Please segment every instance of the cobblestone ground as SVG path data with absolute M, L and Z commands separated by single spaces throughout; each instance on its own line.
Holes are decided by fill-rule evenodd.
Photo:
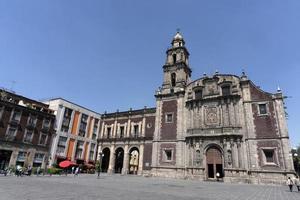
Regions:
M 186 200 L 241 200 L 300 200 L 300 192 L 296 192 L 294 187 L 294 192 L 289 192 L 287 186 L 270 186 L 258 185 L 234 184 L 215 182 L 205 182 L 192 180 L 170 179 L 158 178 L 154 177 L 148 178 L 136 176 L 126 176 L 101 174 L 101 178 L 97 180 L 96 175 L 79 175 L 77 178 L 71 175 L 65 176 L 38 176 L 24 177 L 20 178 L 14 176 L 0 177 L 0 200 L 42 200 L 46 199 L 57 200 L 102 200 L 106 199 L 111 200 L 167 200 L 171 199 Z

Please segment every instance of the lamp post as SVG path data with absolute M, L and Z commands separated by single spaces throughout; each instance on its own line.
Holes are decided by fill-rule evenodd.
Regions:
M 103 154 L 101 150 L 99 153 L 99 161 L 97 171 L 98 173 L 97 178 L 100 178 L 101 166 L 102 162 L 102 158 Z

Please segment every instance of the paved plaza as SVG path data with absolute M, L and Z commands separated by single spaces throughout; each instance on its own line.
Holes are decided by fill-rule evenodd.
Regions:
M 300 192 L 296 192 L 294 187 L 294 192 L 289 192 L 288 186 L 273 186 L 223 183 L 217 182 L 207 182 L 191 180 L 156 178 L 153 177 L 149 178 L 137 176 L 126 176 L 101 174 L 101 178 L 97 180 L 96 175 L 79 175 L 77 178 L 71 175 L 65 176 L 38 176 L 24 177 L 20 178 L 14 176 L 0 177 L 0 200 L 45 200 L 102 200 L 106 199 L 113 200 L 169 200 L 174 199 L 183 200 L 187 199 L 194 200 L 274 200 L 300 200 Z

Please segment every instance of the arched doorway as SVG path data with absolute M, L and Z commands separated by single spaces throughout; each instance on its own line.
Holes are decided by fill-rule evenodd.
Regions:
M 102 151 L 102 156 L 101 171 L 103 172 L 107 172 L 108 170 L 109 165 L 110 153 L 110 149 L 108 148 L 104 148 Z
M 124 156 L 124 152 L 123 148 L 120 147 L 116 149 L 115 154 L 115 173 L 122 173 L 123 163 Z
M 139 161 L 139 151 L 137 147 L 134 147 L 130 149 L 129 154 L 129 174 L 137 174 Z
M 212 179 L 218 178 L 216 176 L 217 173 L 219 173 L 220 177 L 223 177 L 223 165 L 222 152 L 217 147 L 213 146 L 208 148 L 206 153 L 207 173 L 207 178 Z

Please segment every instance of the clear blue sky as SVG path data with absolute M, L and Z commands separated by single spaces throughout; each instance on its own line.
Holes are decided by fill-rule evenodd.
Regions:
M 177 28 L 180 28 L 190 52 L 190 63 L 193 70 L 192 79 L 198 79 L 204 72 L 211 74 L 217 69 L 222 73 L 240 74 L 244 68 L 250 78 L 265 91 L 275 92 L 279 84 L 285 95 L 291 97 L 286 100 L 289 117 L 289 131 L 293 146 L 300 143 L 299 103 L 300 95 L 298 79 L 300 72 L 300 0 L 248 0 L 185 0 L 153 0 L 149 1 L 133 0 L 67 0 L 18 0 L 0 0 L 0 86 L 13 89 L 20 94 L 35 99 L 42 99 L 52 97 L 61 97 L 102 113 L 106 110 L 111 113 L 118 109 L 123 110 L 155 106 L 154 91 L 162 84 L 162 66 L 165 61 L 165 52 Z

